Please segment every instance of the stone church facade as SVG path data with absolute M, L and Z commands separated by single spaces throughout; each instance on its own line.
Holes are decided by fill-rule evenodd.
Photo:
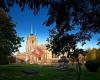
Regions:
M 15 60 L 15 63 L 18 64 L 23 64 L 21 63 L 28 64 L 58 64 L 58 61 L 62 55 L 61 54 L 58 58 L 57 56 L 53 54 L 49 51 L 46 49 L 46 45 L 38 45 L 37 38 L 36 36 L 31 33 L 30 34 L 27 39 L 26 44 L 26 51 L 22 53 L 18 52 L 17 51 L 15 56 L 14 54 L 13 56 Z M 86 59 L 81 55 L 78 57 L 82 60 L 79 61 L 85 61 L 81 59 Z M 63 55 L 67 57 L 67 54 Z M 70 63 L 71 63 L 70 59 L 69 62 Z
M 31 33 L 28 37 L 26 43 L 26 51 L 22 53 L 18 52 L 16 52 L 16 55 L 14 57 L 16 58 L 16 62 L 17 64 L 21 63 L 32 64 L 51 64 L 53 60 L 51 52 L 47 50 L 45 45 L 39 45 L 37 44 L 37 40 L 36 36 Z M 35 57 L 36 52 L 31 52 L 37 48 L 35 47 L 37 47 L 43 51 L 41 52 L 43 53 L 39 52 L 36 53 L 39 54 L 41 53 L 41 55 L 38 56 L 40 57 L 36 56 Z

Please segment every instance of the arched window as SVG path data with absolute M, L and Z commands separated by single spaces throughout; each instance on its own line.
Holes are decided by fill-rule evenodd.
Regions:
M 32 45 L 34 42 L 34 40 L 32 40 Z

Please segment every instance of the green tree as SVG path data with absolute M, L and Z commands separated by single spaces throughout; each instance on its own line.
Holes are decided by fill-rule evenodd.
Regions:
M 100 62 L 100 48 L 98 48 L 96 52 L 97 53 L 96 56 L 97 60 L 99 60 Z
M 83 44 L 85 44 L 85 40 L 90 40 L 91 37 L 96 33 L 100 33 L 100 13 L 99 15 L 100 11 L 100 4 L 99 6 L 100 0 L 1 0 L 0 3 L 0 7 L 7 11 L 11 10 L 10 9 L 10 7 L 12 7 L 15 2 L 19 6 L 21 10 L 24 10 L 24 7 L 27 5 L 32 12 L 36 14 L 36 13 L 40 11 L 38 10 L 41 9 L 43 7 L 48 7 L 49 11 L 48 9 L 48 19 L 43 23 L 48 26 L 49 26 L 54 23 L 56 23 L 56 28 L 61 29 L 58 31 L 62 32 L 66 30 L 66 32 L 74 30 L 77 28 L 75 25 L 79 25 L 80 27 L 79 26 L 79 31 L 77 31 L 77 38 L 78 36 L 81 42 L 82 40 Z M 98 41 L 98 46 L 100 43 L 100 38 Z
M 91 49 L 87 55 L 87 60 L 96 60 L 97 49 L 95 48 L 92 49 L 92 51 Z
M 94 48 L 90 50 L 89 51 L 87 55 L 86 64 L 85 63 L 86 68 L 90 71 L 98 71 L 100 66 L 100 56 L 99 49 Z
M 15 24 L 13 22 L 11 17 L 7 15 L 7 14 L 4 10 L 0 9 L 0 64 L 8 64 L 8 56 L 12 54 L 12 52 L 14 52 L 18 50 L 18 47 L 22 46 L 20 45 L 20 41 L 22 41 L 22 38 L 18 37 L 16 33 L 15 26 Z
M 87 60 L 97 60 L 95 59 L 100 60 L 100 48 L 96 49 L 97 48 L 92 48 L 94 49 L 89 50 L 87 56 Z
M 50 35 L 48 39 L 46 40 L 48 41 L 47 48 L 49 50 L 53 52 L 51 53 L 58 55 L 62 54 L 65 55 L 63 54 L 68 53 L 68 56 L 67 57 L 72 59 L 75 60 L 76 60 L 77 64 L 77 68 L 76 66 L 77 70 L 78 80 L 80 80 L 81 70 L 80 64 L 79 61 L 79 54 L 85 55 L 85 51 L 82 50 L 84 49 L 78 49 L 76 46 L 76 45 L 78 41 L 78 37 L 77 39 L 76 35 L 72 34 L 74 35 L 71 34 L 71 35 L 67 33 L 62 33 L 62 34 L 56 29 L 54 29 L 50 31 Z

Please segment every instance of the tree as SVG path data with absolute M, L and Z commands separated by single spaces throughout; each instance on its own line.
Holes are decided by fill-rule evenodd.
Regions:
M 100 58 L 100 48 L 96 49 L 97 48 L 92 48 L 94 49 L 89 50 L 87 56 L 87 60 L 98 60 L 99 62 Z
M 49 26 L 54 23 L 56 23 L 56 27 L 61 30 L 59 31 L 62 32 L 66 30 L 66 32 L 71 31 L 77 28 L 76 25 L 77 25 L 81 26 L 79 28 L 79 32 L 76 33 L 78 34 L 76 34 L 83 43 L 84 44 L 85 44 L 85 40 L 90 40 L 91 37 L 96 33 L 100 33 L 100 5 L 99 6 L 100 0 L 1 0 L 0 3 L 0 7 L 7 11 L 11 10 L 10 9 L 10 7 L 12 7 L 14 3 L 18 4 L 21 10 L 24 10 L 24 7 L 27 5 L 32 12 L 36 14 L 39 10 L 40 9 L 42 8 L 40 7 L 48 7 L 49 11 L 48 9 L 48 19 L 43 23 L 48 26 Z M 100 40 L 99 38 L 98 45 L 100 44 Z
M 84 51 L 82 50 L 84 49 L 78 49 L 76 46 L 76 45 L 78 41 L 78 37 L 77 39 L 76 35 L 72 34 L 74 35 L 71 34 L 71 35 L 67 33 L 61 33 L 57 30 L 59 29 L 54 29 L 50 31 L 50 35 L 48 39 L 46 40 L 48 41 L 47 48 L 49 50 L 53 52 L 51 53 L 58 55 L 63 54 L 63 56 L 66 52 L 68 55 L 67 57 L 72 59 L 75 60 L 76 60 L 77 64 L 77 68 L 76 66 L 77 70 L 78 80 L 80 80 L 81 70 L 80 64 L 79 61 L 79 54 L 82 54 L 84 56 L 86 52 Z
M 94 49 L 89 50 L 87 56 L 87 60 L 97 60 L 95 59 L 100 60 L 100 48 L 96 49 L 97 48 L 92 48 Z
M 97 51 L 94 47 L 92 50 L 91 49 L 87 55 L 87 60 L 96 60 L 96 51 Z
M 50 35 L 48 39 L 46 40 L 49 42 L 47 46 L 48 49 L 53 50 L 51 51 L 57 55 L 60 55 L 60 53 L 63 54 L 68 51 L 70 51 L 70 49 L 74 49 L 76 45 L 75 35 L 70 35 L 66 33 L 67 34 L 63 34 L 61 33 L 56 29 L 52 29 L 54 30 L 50 30 Z
M 94 48 L 90 50 L 89 51 L 87 55 L 87 58 L 85 66 L 87 70 L 88 69 L 90 71 L 94 71 L 95 72 L 99 71 L 100 63 L 100 54 L 98 53 L 99 51 L 99 49 Z
M 18 47 L 22 46 L 20 45 L 20 41 L 22 41 L 22 38 L 18 37 L 16 33 L 15 26 L 15 24 L 13 22 L 11 17 L 7 15 L 7 14 L 4 10 L 0 9 L 0 64 L 7 64 L 8 62 L 8 56 L 12 54 L 12 52 L 14 52 L 18 50 Z
M 100 48 L 98 48 L 96 52 L 96 56 L 97 60 L 99 60 L 100 62 Z

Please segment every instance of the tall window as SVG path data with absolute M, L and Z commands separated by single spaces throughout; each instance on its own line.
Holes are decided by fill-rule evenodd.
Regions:
M 34 40 L 32 40 L 32 45 L 34 42 Z
M 41 57 L 39 57 L 38 60 L 41 60 Z

